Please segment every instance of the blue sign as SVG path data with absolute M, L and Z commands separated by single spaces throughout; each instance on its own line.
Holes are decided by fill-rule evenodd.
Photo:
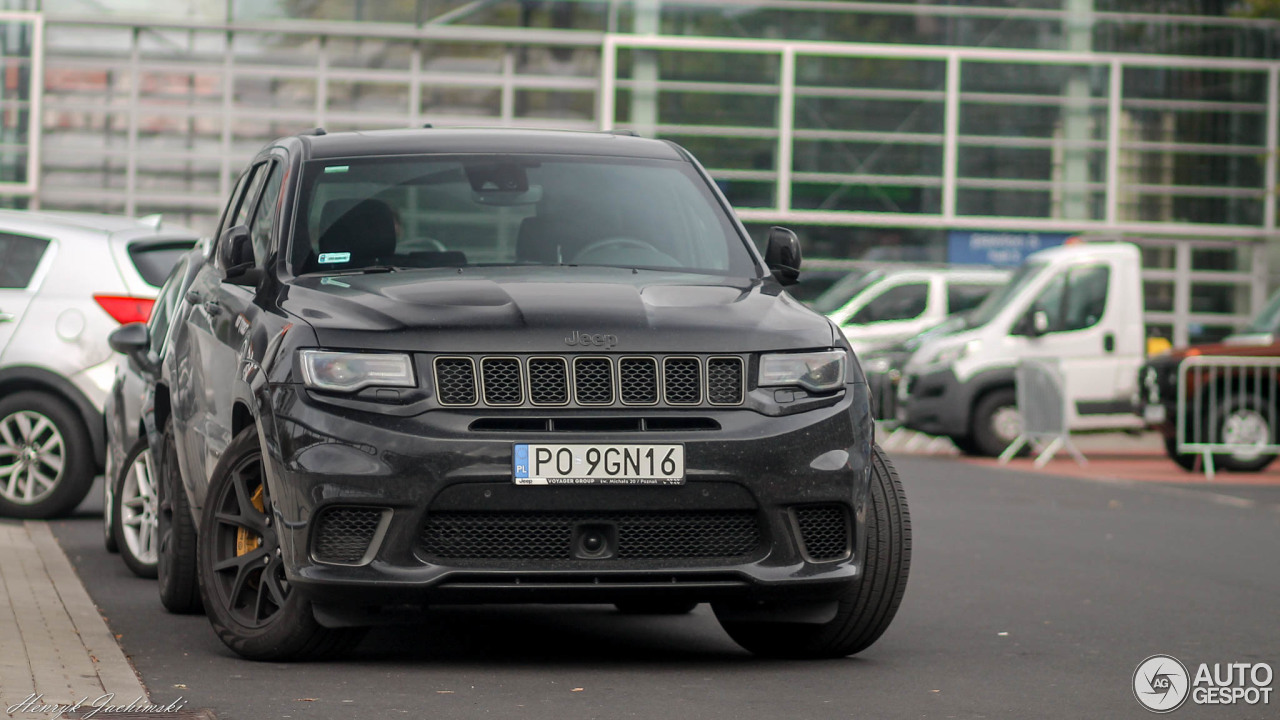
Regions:
M 953 264 L 976 264 L 1002 266 L 1019 266 L 1027 255 L 1039 250 L 1063 244 L 1073 234 L 1061 233 L 1007 232 L 996 231 L 950 231 L 948 238 L 948 261 Z

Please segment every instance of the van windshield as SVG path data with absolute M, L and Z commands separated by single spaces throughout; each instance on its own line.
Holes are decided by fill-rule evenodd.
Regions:
M 1273 333 L 1280 329 L 1276 326 L 1280 324 L 1280 293 L 1276 293 L 1269 301 L 1262 311 L 1257 314 L 1243 332 L 1251 334 Z
M 824 314 L 829 314 L 838 310 L 845 306 L 850 300 L 872 284 L 885 277 L 886 273 L 882 270 L 875 269 L 868 271 L 854 270 L 833 285 L 812 301 L 811 306 L 815 311 Z
M 602 266 L 738 276 L 759 275 L 747 243 L 708 186 L 689 163 L 616 157 L 487 154 L 372 157 L 308 162 L 304 168 L 289 260 L 295 274 L 386 271 L 419 268 L 513 265 Z
M 1043 271 L 1048 267 L 1048 262 L 1027 262 L 1018 269 L 1004 287 L 990 295 L 967 317 L 966 326 L 971 329 L 983 326 L 990 322 L 1029 284 Z

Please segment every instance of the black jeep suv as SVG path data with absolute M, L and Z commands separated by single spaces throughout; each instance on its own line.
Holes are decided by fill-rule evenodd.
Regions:
M 756 653 L 800 657 L 845 656 L 870 646 L 889 625 L 905 589 L 910 553 L 909 515 L 897 475 L 874 441 L 865 380 L 839 329 L 783 292 L 797 276 L 800 254 L 794 233 L 775 227 L 762 259 L 707 173 L 675 144 L 610 133 L 424 129 L 289 136 L 264 149 L 245 172 L 222 214 L 212 258 L 184 296 L 191 312 L 174 333 L 156 391 L 160 465 L 169 499 L 162 508 L 161 593 L 170 610 L 205 609 L 222 641 L 248 659 L 291 659 L 331 654 L 355 643 L 363 626 L 418 617 L 433 604 L 488 602 L 614 603 L 625 612 L 676 613 L 708 601 L 732 638 Z

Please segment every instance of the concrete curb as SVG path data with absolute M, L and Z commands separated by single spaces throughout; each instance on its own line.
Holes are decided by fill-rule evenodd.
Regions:
M 46 523 L 29 521 L 22 524 L 0 522 L 0 709 L 1 717 L 33 717 L 32 706 L 76 703 L 126 705 L 140 698 L 146 703 L 147 692 L 81 583 L 70 562 Z

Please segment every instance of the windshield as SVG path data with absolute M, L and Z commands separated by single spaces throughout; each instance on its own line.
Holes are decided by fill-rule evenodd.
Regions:
M 955 314 L 947 318 L 940 323 L 902 342 L 902 349 L 912 351 L 918 349 L 924 342 L 933 338 L 957 333 L 966 329 L 973 311 Z
M 1276 293 L 1268 302 L 1264 309 L 1259 312 L 1244 330 L 1245 333 L 1275 333 L 1280 322 L 1280 293 Z
M 811 302 L 811 307 L 816 311 L 823 314 L 829 314 L 838 310 L 843 307 L 854 297 L 864 289 L 885 276 L 884 270 L 854 270 L 837 282 Z
M 1045 262 L 1028 262 L 1020 267 L 1002 288 L 988 296 L 966 319 L 966 325 L 970 328 L 976 328 L 988 324 L 1011 301 L 1049 265 Z
M 747 245 L 709 189 L 688 163 L 608 157 L 509 155 L 435 156 L 380 157 L 308 162 L 304 170 L 290 256 L 293 273 L 335 273 L 367 270 L 478 265 L 581 265 L 670 270 L 740 276 L 759 275 Z

